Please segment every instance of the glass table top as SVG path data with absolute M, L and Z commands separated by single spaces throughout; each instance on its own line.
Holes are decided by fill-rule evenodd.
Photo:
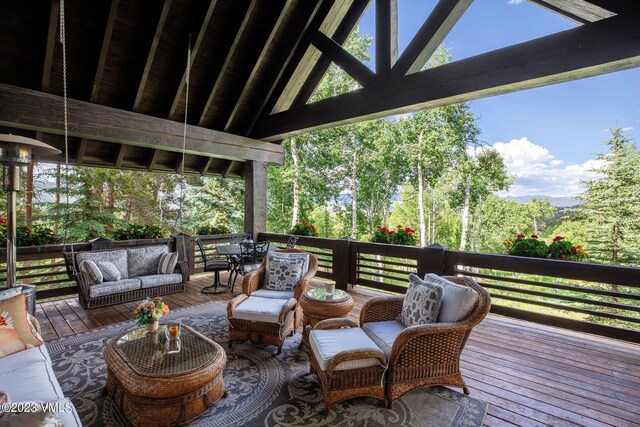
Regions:
M 179 338 L 175 340 L 168 340 L 165 330 L 168 325 L 160 325 L 156 332 L 149 333 L 145 327 L 136 328 L 117 339 L 116 347 L 124 356 L 131 366 L 141 374 L 153 376 L 167 376 L 184 374 L 199 369 L 208 363 L 216 356 L 219 347 L 206 339 L 186 325 L 182 325 L 182 330 Z
M 342 290 L 338 289 L 334 290 L 333 294 L 327 294 L 324 287 L 320 287 L 307 292 L 307 298 L 318 301 L 327 302 L 332 302 L 330 301 L 339 302 L 344 301 L 349 298 L 349 294 Z

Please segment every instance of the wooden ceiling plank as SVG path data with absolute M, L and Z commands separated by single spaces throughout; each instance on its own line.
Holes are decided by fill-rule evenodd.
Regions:
M 184 124 L 182 123 L 73 99 L 68 99 L 70 124 L 69 129 L 69 136 L 163 150 L 178 153 L 182 153 Z M 60 135 L 64 133 L 63 106 L 63 97 L 0 83 L 0 125 L 18 129 L 24 129 Z M 214 130 L 187 125 L 186 153 L 194 155 L 209 156 L 242 161 L 252 160 L 281 165 L 284 161 L 283 148 L 278 145 Z M 108 159 L 108 164 L 113 164 L 113 159 Z
M 637 16 L 640 11 L 640 3 L 636 0 L 565 0 L 565 2 L 581 2 L 585 8 L 591 10 L 591 6 L 594 6 L 605 11 L 613 12 L 618 15 L 629 15 L 633 14 Z M 609 16 L 602 13 L 602 11 L 597 11 L 603 18 L 603 19 Z
M 98 97 L 103 74 L 110 44 L 116 20 L 119 3 L 119 0 L 112 0 L 108 18 L 106 25 L 101 49 L 96 70 L 92 92 L 90 98 L 90 102 L 95 102 Z
M 155 148 L 147 166 L 147 171 L 152 171 L 155 167 L 158 159 L 161 152 L 161 150 Z
M 401 55 L 392 69 L 393 76 L 400 76 L 420 71 L 427 62 L 471 4 L 473 0 L 443 0 L 438 2 L 429 16 Z
M 60 5 L 59 0 L 55 0 L 51 2 L 49 24 L 47 34 L 44 62 L 43 65 L 43 72 L 41 86 L 43 91 L 48 92 L 49 90 L 51 75 L 53 60 L 57 38 L 57 32 L 59 21 L 59 13 Z
M 251 133 L 258 119 L 267 111 L 271 111 L 275 103 L 282 93 L 311 42 L 311 38 L 319 28 L 322 22 L 331 8 L 335 0 L 319 0 L 315 3 L 315 7 L 312 11 L 300 36 L 297 40 L 288 57 L 283 63 L 279 73 L 271 87 L 264 98 L 247 128 L 247 134 Z
M 228 160 L 222 167 L 221 170 L 221 174 L 223 178 L 227 178 L 229 175 L 234 166 L 235 166 L 236 162 L 232 160 Z
M 313 39 L 313 45 L 334 62 L 338 66 L 364 87 L 375 81 L 375 73 L 359 60 L 352 55 L 336 42 L 318 30 Z
M 376 75 L 380 78 L 388 78 L 391 74 L 391 69 L 394 65 L 398 56 L 398 9 L 397 0 L 376 0 L 375 5 L 375 47 Z
M 197 36 L 191 52 L 191 67 L 198 55 L 203 40 L 210 23 L 211 18 L 218 0 L 211 0 L 199 32 Z M 177 111 L 180 100 L 185 89 L 187 73 L 186 66 L 172 103 L 168 117 L 170 120 L 178 120 L 182 118 L 177 115 Z
M 257 0 L 251 0 L 237 33 L 229 49 L 226 54 L 225 60 L 216 78 L 215 82 L 198 121 L 198 126 L 203 126 L 208 114 L 209 110 L 213 104 L 222 81 L 231 61 L 231 59 L 242 36 L 256 9 Z
M 568 30 L 409 75 L 380 82 L 373 86 L 275 114 L 258 123 L 252 136 L 269 141 L 276 141 L 291 136 L 319 129 L 440 106 L 588 77 L 640 66 L 640 28 L 635 17 L 614 16 L 610 18 Z
M 210 166 L 213 161 L 214 158 L 212 157 L 208 157 L 202 164 L 200 168 L 200 175 L 204 176 L 207 173 Z
M 115 168 L 119 169 L 121 167 L 126 153 L 127 145 L 123 144 L 118 148 L 118 152 L 116 156 L 115 163 L 114 161 Z
M 528 0 L 528 1 L 541 7 L 551 12 L 555 13 L 580 25 L 585 24 L 591 22 L 595 20 L 590 17 L 590 19 L 586 19 L 583 17 L 573 14 L 566 10 L 553 5 L 549 1 L 543 0 Z
M 165 0 L 156 28 L 156 29 L 149 51 L 138 89 L 133 106 L 133 111 L 138 111 L 143 98 L 144 91 L 147 83 L 148 78 L 155 56 L 159 42 L 160 41 L 171 5 L 172 1 L 170 0 Z
M 88 144 L 87 140 L 83 138 L 80 142 L 77 150 L 76 159 L 76 164 L 80 165 L 83 163 L 86 151 L 87 145 Z
M 276 34 L 281 31 L 283 23 L 286 22 L 285 18 L 293 0 L 286 0 L 277 18 L 267 39 L 264 44 L 262 49 L 255 63 L 249 76 L 246 80 L 246 82 L 252 82 L 263 63 L 267 55 L 268 50 L 271 45 Z M 242 91 L 237 99 L 223 129 L 236 134 L 238 129 L 233 127 L 234 120 L 240 108 L 250 95 L 251 91 L 251 84 L 245 84 Z

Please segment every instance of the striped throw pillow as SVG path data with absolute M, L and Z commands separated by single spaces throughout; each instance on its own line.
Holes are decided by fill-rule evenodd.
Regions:
M 79 265 L 79 270 L 83 273 L 87 274 L 93 284 L 99 284 L 103 282 L 103 277 L 102 273 L 98 267 L 95 262 L 88 260 L 83 260 Z
M 158 267 L 157 274 L 172 274 L 177 266 L 178 256 L 177 252 L 172 252 L 170 253 L 166 253 L 161 255 Z

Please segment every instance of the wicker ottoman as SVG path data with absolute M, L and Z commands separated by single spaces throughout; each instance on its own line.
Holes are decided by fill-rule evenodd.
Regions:
M 385 355 L 357 324 L 346 319 L 328 319 L 320 322 L 311 330 L 309 338 L 311 350 L 310 365 L 312 372 L 316 374 L 323 393 L 325 405 L 325 410 L 327 414 L 333 404 L 355 397 L 366 396 L 374 397 L 384 402 L 385 397 L 384 388 L 384 375 L 387 362 Z

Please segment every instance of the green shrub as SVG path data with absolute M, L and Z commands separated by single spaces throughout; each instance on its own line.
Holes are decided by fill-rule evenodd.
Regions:
M 319 235 L 318 230 L 316 226 L 306 221 L 302 221 L 302 222 L 295 225 L 289 233 L 293 235 L 306 236 L 310 236 L 315 237 Z
M 519 236 L 512 244 L 508 251 L 510 255 L 529 257 L 533 257 L 546 258 L 549 252 L 549 249 L 545 242 L 538 239 L 538 235 L 533 235 L 529 238 L 524 238 L 523 234 Z
M 219 226 L 202 226 L 197 228 L 196 230 L 196 234 L 199 235 L 207 235 L 226 234 L 230 234 L 231 230 L 226 226 L 222 225 L 217 225 Z
M 377 226 L 371 238 L 371 241 L 377 243 L 387 243 L 399 245 L 405 245 L 414 246 L 418 243 L 415 237 L 415 231 L 408 227 L 404 228 L 400 225 L 398 225 L 396 230 L 390 230 L 386 227 Z
M 116 240 L 124 240 L 147 239 L 156 239 L 166 237 L 168 233 L 162 228 L 153 224 L 147 225 L 128 224 L 128 225 L 114 231 L 112 236 Z

